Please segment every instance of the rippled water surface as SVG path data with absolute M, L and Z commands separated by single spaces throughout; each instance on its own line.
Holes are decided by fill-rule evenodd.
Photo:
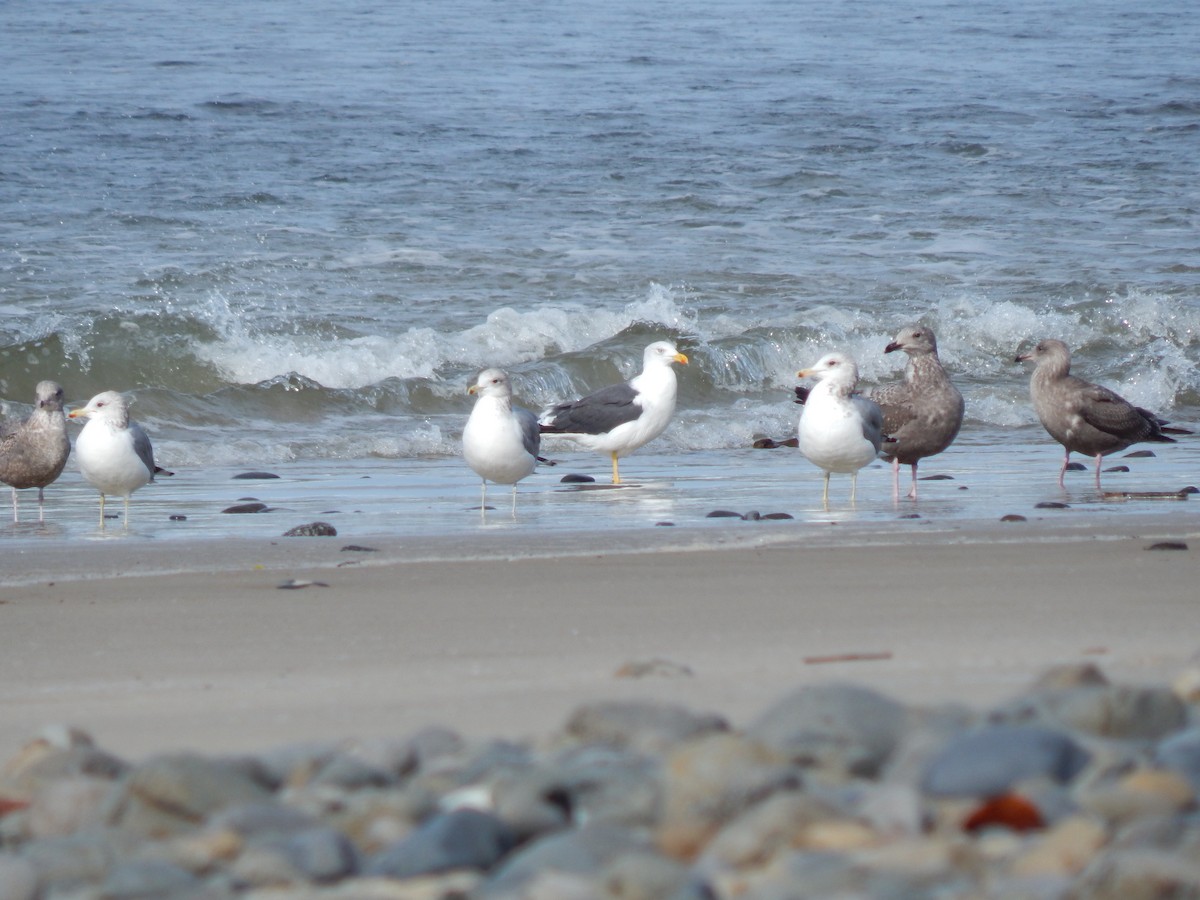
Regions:
M 1178 2 L 972 3 L 613 2 L 593 5 L 457 0 L 434 4 L 254 4 L 15 2 L 0 5 L 0 25 L 9 43 L 0 68 L 0 413 L 25 415 L 37 380 L 58 379 L 78 405 L 102 389 L 130 390 L 162 462 L 179 474 L 135 496 L 135 514 L 155 535 L 235 528 L 215 511 L 245 493 L 229 476 L 244 469 L 272 468 L 286 477 L 254 491 L 308 519 L 330 510 L 360 509 L 358 524 L 390 530 L 467 529 L 478 483 L 457 457 L 470 379 L 484 365 L 508 367 L 523 403 L 533 409 L 633 375 L 646 342 L 671 336 L 688 355 L 675 424 L 628 463 L 645 487 L 623 492 L 560 492 L 549 469 L 522 485 L 521 522 L 551 529 L 687 519 L 726 505 L 824 519 L 815 469 L 747 449 L 756 434 L 787 436 L 798 414 L 789 397 L 795 371 L 835 346 L 856 355 L 867 384 L 897 378 L 902 362 L 881 352 L 899 326 L 919 318 L 937 330 L 943 358 L 967 397 L 967 422 L 957 445 L 929 467 L 956 480 L 930 484 L 923 514 L 983 516 L 1053 491 L 1059 453 L 1036 425 L 1014 351 L 1038 337 L 1059 337 L 1074 347 L 1078 371 L 1183 424 L 1200 422 L 1200 171 L 1200 21 Z M 72 537 L 91 529 L 94 496 L 72 471 L 55 490 L 69 501 L 49 518 Z M 1186 446 L 1159 449 L 1147 489 L 1200 481 L 1195 453 Z M 864 472 L 857 516 L 894 520 L 887 472 Z M 567 468 L 601 474 L 604 461 L 563 450 Z M 277 529 L 271 515 L 240 518 L 237 529 Z M 170 512 L 192 513 L 173 533 Z

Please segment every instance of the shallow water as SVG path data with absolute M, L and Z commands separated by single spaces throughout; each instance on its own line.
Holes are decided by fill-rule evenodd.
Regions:
M 624 486 L 609 486 L 606 460 L 584 453 L 564 452 L 518 486 L 516 519 L 511 516 L 511 489 L 489 486 L 488 509 L 481 515 L 479 481 L 458 459 L 302 461 L 272 467 L 273 480 L 233 479 L 244 470 L 228 468 L 183 469 L 134 494 L 128 531 L 120 502 L 110 502 L 104 530 L 99 529 L 97 493 L 71 471 L 49 490 L 45 523 L 36 523 L 36 492 L 23 492 L 22 522 L 0 524 L 0 544 L 14 550 L 82 540 L 151 541 L 187 545 L 198 540 L 277 538 L 294 526 L 320 520 L 335 526 L 339 546 L 384 537 L 406 540 L 421 557 L 468 558 L 490 554 L 489 535 L 503 534 L 526 552 L 536 552 L 540 541 L 577 534 L 582 549 L 604 550 L 609 539 L 627 550 L 630 534 L 668 527 L 699 546 L 715 546 L 731 534 L 830 539 L 897 538 L 916 531 L 951 533 L 960 528 L 997 522 L 1008 514 L 1075 527 L 1126 522 L 1145 516 L 1176 523 L 1181 535 L 1200 527 L 1200 500 L 1106 499 L 1095 490 L 1091 471 L 1068 473 L 1066 491 L 1056 485 L 1061 453 L 1050 441 L 1015 442 L 1008 431 L 964 435 L 949 452 L 922 465 L 918 500 L 907 500 L 908 472 L 901 472 L 901 499 L 893 501 L 891 467 L 881 462 L 860 472 L 856 503 L 849 502 L 849 476 L 833 476 L 828 508 L 821 501 L 821 473 L 792 448 L 640 453 L 622 460 Z M 1181 473 L 1200 473 L 1200 446 L 1182 444 L 1156 448 L 1153 458 L 1107 458 L 1105 468 L 1126 464 L 1131 471 L 1103 475 L 1105 492 L 1173 492 L 1200 481 Z M 715 510 L 786 514 L 790 519 L 749 520 L 709 517 Z M 253 500 L 266 504 L 269 511 L 249 514 L 222 513 L 225 508 Z M 583 486 L 560 483 L 564 473 L 592 474 L 597 483 Z M 1038 503 L 1066 503 L 1067 508 L 1038 508 Z
M 275 532 L 280 514 L 235 518 L 212 511 L 240 495 L 260 492 L 308 520 L 355 497 L 366 529 L 470 528 L 473 487 L 456 460 L 471 379 L 485 365 L 509 368 L 521 403 L 536 409 L 633 375 L 646 342 L 672 336 L 689 356 L 673 426 L 629 464 L 644 490 L 582 496 L 558 492 L 553 471 L 522 485 L 521 524 L 552 529 L 691 520 L 714 507 L 784 511 L 823 522 L 827 517 L 799 462 L 778 487 L 776 464 L 745 449 L 758 433 L 781 437 L 795 431 L 794 372 L 834 347 L 854 353 L 868 385 L 897 378 L 904 361 L 881 351 L 899 327 L 918 318 L 931 325 L 968 406 L 960 446 L 930 465 L 972 489 L 937 513 L 946 485 L 931 484 L 921 510 L 954 517 L 1042 496 L 1040 474 L 1058 464 L 1027 403 L 1027 374 L 1011 362 L 1018 347 L 1051 335 L 1073 346 L 1078 372 L 1183 425 L 1200 424 L 1200 258 L 1197 247 L 1200 21 L 1171 0 L 1101 0 L 1076 10 L 1034 0 L 995 6 L 926 0 L 871 6 L 689 0 L 548 8 L 526 0 L 328 7 L 303 0 L 278 8 L 136 0 L 103 8 L 64 2 L 0 4 L 0 27 L 20 49 L 0 59 L 0 357 L 0 415 L 25 415 L 37 380 L 59 379 L 76 405 L 105 388 L 132 392 L 161 464 L 181 474 L 137 495 L 134 509 L 190 515 L 176 533 Z M 88 534 L 90 497 L 68 479 L 57 491 L 72 501 L 52 517 L 70 538 Z M 857 508 L 837 515 L 889 521 L 897 512 L 868 472 Z M 234 471 L 269 468 L 287 476 L 279 485 L 225 488 Z M 1200 480 L 1183 445 L 1170 451 L 1172 485 Z M 1038 461 L 1008 476 L 1008 461 Z

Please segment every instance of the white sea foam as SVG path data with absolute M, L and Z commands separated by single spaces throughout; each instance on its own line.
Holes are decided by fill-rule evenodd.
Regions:
M 540 360 L 557 352 L 578 351 L 610 338 L 634 323 L 649 323 L 673 330 L 695 330 L 696 316 L 676 301 L 670 288 L 652 284 L 644 297 L 613 310 L 560 306 L 541 306 L 522 311 L 507 306 L 490 312 L 481 322 L 458 332 L 441 332 L 429 327 L 413 327 L 392 335 L 367 335 L 334 340 L 307 334 L 269 332 L 248 327 L 223 296 L 215 296 L 207 311 L 208 322 L 221 338 L 215 342 L 198 344 L 195 352 L 234 384 L 258 384 L 293 372 L 329 388 L 359 388 L 391 378 L 437 378 L 442 369 L 477 368 L 489 365 L 509 366 Z

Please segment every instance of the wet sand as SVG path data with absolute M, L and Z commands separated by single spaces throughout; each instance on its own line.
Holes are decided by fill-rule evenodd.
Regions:
M 1114 680 L 1170 680 L 1200 649 L 1200 608 L 1196 600 L 1200 531 L 1177 515 L 1125 522 L 1119 515 L 1070 529 L 1037 521 L 936 530 L 892 525 L 882 531 L 804 527 L 644 530 L 591 535 L 482 534 L 472 541 L 353 540 L 374 551 L 347 550 L 344 538 L 177 542 L 94 541 L 74 547 L 32 546 L 8 557 L 0 588 L 4 686 L 0 694 L 0 755 L 6 757 L 49 724 L 67 723 L 87 729 L 104 748 L 132 758 L 182 748 L 211 752 L 263 749 L 283 743 L 406 734 L 434 724 L 481 736 L 534 737 L 558 728 L 577 705 L 591 699 L 636 698 L 683 703 L 746 723 L 781 695 L 803 684 L 846 679 L 876 687 L 909 702 L 986 704 L 1014 695 L 1053 664 L 1093 660 Z M 691 672 L 635 678 L 617 674 L 628 663 L 659 658 Z M 1148 550 L 1162 540 L 1191 542 L 1188 550 Z M 283 590 L 289 580 L 325 583 Z

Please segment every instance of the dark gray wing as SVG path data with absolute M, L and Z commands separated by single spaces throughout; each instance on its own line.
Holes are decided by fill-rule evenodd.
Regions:
M 1124 440 L 1152 440 L 1162 435 L 1156 417 L 1131 405 L 1117 394 L 1101 386 L 1082 382 L 1078 397 L 1080 413 L 1086 422 L 1099 430 Z
M 853 396 L 851 400 L 859 411 L 863 421 L 863 437 L 875 447 L 876 452 L 880 451 L 883 441 L 883 426 L 884 418 L 882 410 L 875 401 L 858 396 Z
M 639 419 L 643 408 L 634 402 L 638 395 L 637 391 L 626 383 L 605 388 L 581 399 L 553 406 L 542 419 L 541 433 L 553 433 L 606 434 L 620 425 Z
M 151 474 L 152 482 L 156 471 L 151 442 L 144 430 L 136 422 L 130 422 L 128 427 L 133 438 L 133 447 L 138 456 Z
M 540 430 L 537 416 L 529 410 L 519 407 L 513 407 L 512 411 L 519 424 L 524 448 L 531 455 L 537 458 L 540 448 Z

